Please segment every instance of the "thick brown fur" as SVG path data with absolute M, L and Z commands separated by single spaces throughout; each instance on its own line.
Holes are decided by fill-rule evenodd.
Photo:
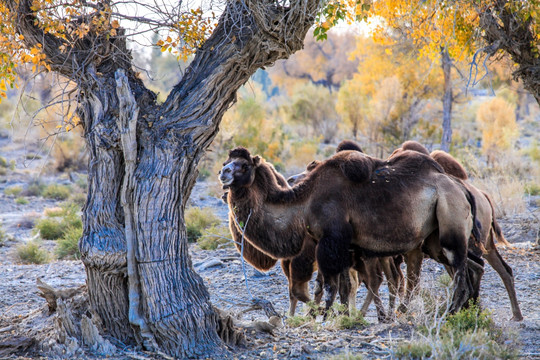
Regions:
M 472 295 L 467 279 L 467 239 L 472 230 L 474 221 L 469 202 L 456 181 L 444 174 L 438 164 L 427 156 L 409 151 L 405 151 L 389 161 L 372 158 L 355 151 L 343 151 L 322 162 L 295 187 L 285 190 L 279 187 L 268 165 L 256 157 L 247 158 L 239 151 L 241 157 L 228 159 L 220 177 L 223 186 L 229 188 L 228 203 L 240 222 L 246 225 L 245 237 L 258 249 L 275 258 L 289 258 L 300 253 L 306 232 L 317 240 L 317 263 L 323 275 L 326 307 L 330 307 L 336 295 L 338 274 L 351 265 L 347 251 L 352 243 L 359 248 L 361 256 L 386 256 L 406 253 L 420 246 L 425 240 L 429 240 L 430 249 L 435 249 L 430 256 L 454 270 L 454 294 L 450 311 L 458 311 Z M 436 232 L 440 233 L 435 239 L 429 235 Z M 360 170 L 358 176 L 353 173 L 354 169 Z
M 513 315 L 513 319 L 519 321 L 523 319 L 516 295 L 512 270 L 508 264 L 503 259 L 496 247 L 494 239 L 505 245 L 509 245 L 502 233 L 501 229 L 496 220 L 492 200 L 488 194 L 478 189 L 470 183 L 464 183 L 475 198 L 478 205 L 478 219 L 483 229 L 477 241 L 470 241 L 469 246 L 472 252 L 478 256 L 483 256 L 497 272 L 501 278 L 506 288 L 511 303 Z M 467 175 L 465 170 L 461 164 L 453 157 L 449 154 L 438 149 L 430 154 L 444 169 L 449 174 L 463 180 L 467 180 Z M 481 279 L 477 279 L 478 287 Z

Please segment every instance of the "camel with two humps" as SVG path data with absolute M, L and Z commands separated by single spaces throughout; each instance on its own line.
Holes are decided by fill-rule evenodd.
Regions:
M 364 283 L 368 292 L 361 308 L 362 315 L 366 315 L 369 305 L 374 301 L 376 308 L 379 322 L 384 322 L 390 319 L 394 311 L 396 299 L 403 293 L 404 277 L 399 265 L 403 260 L 401 255 L 394 257 L 384 257 L 362 258 L 355 253 L 354 249 L 350 249 L 353 257 L 352 267 L 356 272 L 357 278 L 356 283 Z M 294 186 L 303 180 L 316 166 L 320 164 L 320 161 L 315 160 L 306 166 L 305 172 L 288 177 L 287 181 L 290 186 Z M 388 314 L 385 313 L 383 305 L 379 295 L 379 288 L 383 281 L 383 273 L 387 280 L 389 291 L 389 309 Z M 355 142 L 348 140 L 344 140 L 337 145 L 336 153 L 348 150 L 363 152 L 360 146 Z M 318 285 L 322 283 L 322 275 L 319 271 L 317 278 L 317 287 L 315 293 L 315 299 L 318 305 L 320 298 L 320 291 L 323 289 Z M 342 297 L 341 292 L 343 278 L 340 276 L 340 297 Z M 354 294 L 356 290 L 353 285 Z M 355 301 L 354 297 L 351 301 Z
M 368 291 L 367 295 L 361 308 L 361 313 L 365 315 L 371 302 L 375 303 L 379 322 L 386 322 L 389 318 L 385 311 L 378 291 L 383 281 L 383 274 L 387 278 L 390 296 L 389 307 L 389 315 L 393 314 L 396 298 L 403 290 L 404 278 L 398 263 L 391 257 L 362 259 L 358 257 L 354 258 L 354 251 L 351 252 L 353 266 L 349 270 L 342 272 L 339 277 L 339 291 L 341 302 L 349 307 L 351 313 L 355 308 L 356 294 L 359 283 L 364 283 Z M 281 266 L 289 284 L 289 296 L 290 300 L 289 315 L 293 317 L 298 301 L 309 302 L 308 283 L 316 269 L 315 253 L 316 243 L 311 237 L 307 236 L 300 254 L 292 259 L 281 259 Z M 241 234 L 237 226 L 232 225 L 231 232 L 238 250 L 243 252 L 245 260 L 256 268 L 265 271 L 272 267 L 276 263 L 275 259 L 259 251 L 251 245 L 249 241 L 244 242 L 244 249 L 241 248 Z M 293 186 L 318 164 L 316 160 L 308 165 L 304 173 L 289 177 L 287 181 L 288 185 Z M 347 150 L 363 151 L 356 143 L 345 140 L 338 145 L 336 152 Z M 322 296 L 322 275 L 318 272 L 314 294 L 315 303 L 319 304 Z M 279 187 L 286 187 L 282 176 L 271 167 Z M 230 211 L 229 224 L 236 224 Z
M 249 225 L 244 228 L 245 235 L 256 248 L 275 258 L 290 258 L 300 253 L 306 233 L 317 240 L 316 260 L 323 279 L 326 310 L 333 304 L 337 290 L 337 280 L 340 273 L 351 266 L 349 248 L 353 245 L 362 257 L 386 256 L 403 254 L 426 245 L 433 257 L 454 271 L 454 289 L 450 311 L 458 311 L 468 300 L 474 291 L 467 277 L 467 245 L 469 236 L 474 229 L 474 203 L 460 182 L 448 176 L 432 158 L 408 150 L 386 162 L 354 151 L 343 151 L 320 163 L 297 185 L 290 189 L 281 189 L 267 163 L 243 148 L 232 149 L 221 171 L 220 182 L 229 189 L 228 202 L 239 221 L 245 224 L 249 217 Z
M 470 264 L 482 264 L 477 258 L 484 258 L 495 270 L 503 282 L 507 291 L 511 306 L 514 321 L 521 321 L 523 317 L 517 300 L 512 269 L 504 260 L 498 251 L 495 242 L 495 238 L 500 244 L 509 245 L 505 238 L 495 217 L 493 203 L 490 196 L 477 188 L 469 182 L 467 172 L 459 162 L 449 154 L 441 150 L 436 150 L 430 153 L 423 145 L 414 141 L 406 141 L 400 149 L 396 150 L 393 155 L 398 151 L 411 150 L 430 155 L 444 169 L 446 173 L 462 180 L 469 191 L 475 199 L 477 211 L 477 219 L 480 224 L 478 238 L 470 237 L 469 242 L 469 248 L 468 255 Z M 411 292 L 416 286 L 420 272 L 423 254 L 413 253 L 406 259 L 408 272 L 407 271 L 408 282 L 406 300 L 410 298 Z M 477 299 L 479 295 L 480 283 L 483 271 L 479 271 L 470 275 L 474 290 L 472 298 Z
M 300 253 L 292 258 L 284 258 L 279 262 L 288 282 L 289 296 L 289 315 L 294 317 L 298 301 L 307 303 L 311 300 L 309 293 L 308 284 L 317 268 L 315 257 L 316 245 L 315 240 L 306 234 L 302 248 Z M 248 263 L 257 269 L 263 271 L 267 271 L 275 265 L 278 259 L 270 256 L 256 248 L 252 243 L 245 235 L 242 227 L 236 220 L 233 209 L 229 209 L 229 228 L 235 245 L 237 249 Z M 345 271 L 340 275 L 340 283 L 339 290 L 341 302 L 348 307 L 351 313 L 355 308 L 355 299 L 358 286 L 358 276 L 355 270 Z M 271 164 L 267 163 L 270 170 L 278 186 L 284 189 L 290 188 L 286 179 L 279 173 L 275 169 Z M 322 279 L 317 276 L 315 291 L 315 303 L 320 302 L 322 295 Z M 227 203 L 228 191 L 223 195 L 223 200 Z

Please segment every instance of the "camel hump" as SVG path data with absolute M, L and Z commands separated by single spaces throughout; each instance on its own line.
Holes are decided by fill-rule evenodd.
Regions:
M 336 153 L 343 151 L 349 150 L 363 152 L 362 148 L 355 142 L 351 140 L 342 140 L 338 145 L 336 149 Z
M 418 152 L 426 155 L 430 155 L 429 152 L 426 147 L 419 143 L 419 142 L 411 140 L 410 140 L 403 142 L 401 149 L 404 150 L 409 150 Z
M 436 150 L 431 153 L 431 157 L 438 163 L 439 163 L 446 173 L 461 179 L 463 180 L 467 180 L 468 176 L 463 166 L 453 157 L 449 154 L 441 150 Z
M 361 183 L 365 182 L 371 178 L 372 172 L 372 162 L 369 157 L 364 156 L 356 150 L 351 150 L 353 151 L 349 151 L 341 157 L 342 161 L 341 160 L 340 166 L 342 173 L 350 180 L 357 183 Z

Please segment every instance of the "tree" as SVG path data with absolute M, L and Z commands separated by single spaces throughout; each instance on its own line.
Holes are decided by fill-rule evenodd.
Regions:
M 536 71 L 540 66 L 538 43 L 540 32 L 540 1 L 502 0 L 475 1 L 467 0 L 436 1 L 430 0 L 419 2 L 400 0 L 373 1 L 369 0 L 333 0 L 326 3 L 319 16 L 314 34 L 320 39 L 326 37 L 328 30 L 342 20 L 353 21 L 375 17 L 379 19 L 374 31 L 375 38 L 386 42 L 397 32 L 411 38 L 418 47 L 422 55 L 433 58 L 441 56 L 441 65 L 445 72 L 444 117 L 442 148 L 446 148 L 451 137 L 449 122 L 451 111 L 451 86 L 449 72 L 449 61 L 468 59 L 471 63 L 470 83 L 476 84 L 478 72 L 482 72 L 486 61 L 500 51 L 508 53 L 518 68 L 513 73 L 514 77 L 522 79 L 525 88 L 536 98 L 540 105 L 540 72 Z
M 424 57 L 418 59 L 418 52 L 410 41 L 405 41 L 390 47 L 379 42 L 374 42 L 372 38 L 358 37 L 356 48 L 351 54 L 358 60 L 358 72 L 354 74 L 353 78 L 345 82 L 338 92 L 338 111 L 344 117 L 358 122 L 357 127 L 361 135 L 367 138 L 368 145 L 377 147 L 371 151 L 382 156 L 385 150 L 389 151 L 410 138 L 413 130 L 422 118 L 422 110 L 427 100 L 441 93 L 442 87 L 442 75 L 439 69 L 431 64 L 431 60 Z M 356 106 L 351 104 L 356 100 Z
M 306 32 L 313 23 L 319 2 L 312 0 L 300 0 L 288 3 L 255 1 L 227 2 L 212 35 L 205 41 L 208 23 L 201 20 L 203 10 L 159 9 L 146 4 L 151 15 L 136 17 L 109 1 L 58 1 L 2 0 L 3 28 L 2 74 L 10 85 L 16 82 L 16 67 L 12 66 L 13 59 L 30 62 L 62 75 L 75 85 L 78 116 L 89 152 L 88 199 L 83 211 L 84 231 L 79 245 L 86 271 L 90 303 L 109 334 L 127 344 L 140 344 L 147 348 L 158 349 L 174 357 L 201 357 L 225 352 L 221 337 L 228 330 L 209 301 L 209 295 L 200 276 L 194 272 L 188 254 L 184 215 L 185 206 L 197 175 L 196 166 L 217 132 L 223 114 L 235 100 L 236 91 L 258 68 L 269 65 L 301 48 Z M 132 67 L 132 59 L 127 47 L 128 32 L 119 24 L 122 19 L 136 22 L 138 32 L 146 26 L 152 29 L 167 27 L 174 31 L 158 43 L 164 51 L 177 47 L 185 54 L 191 49 L 195 54 L 183 77 L 174 87 L 163 104 L 158 104 L 154 93 L 146 88 Z M 165 18 L 166 14 L 177 14 L 177 19 Z
M 356 62 L 351 60 L 349 56 L 351 51 L 354 47 L 355 37 L 352 33 L 333 33 L 324 41 L 316 41 L 310 32 L 306 37 L 304 49 L 296 53 L 288 59 L 278 61 L 275 66 L 269 69 L 270 76 L 274 83 L 284 88 L 291 94 L 294 92 L 295 84 L 302 83 L 310 83 L 314 85 L 323 86 L 330 92 L 338 90 L 344 80 L 350 79 L 356 70 L 357 66 Z
M 514 107 L 505 100 L 501 98 L 495 98 L 482 104 L 478 109 L 476 118 L 482 132 L 482 149 L 487 158 L 489 164 L 493 164 L 498 156 L 505 151 L 511 148 L 519 133 L 514 110 Z

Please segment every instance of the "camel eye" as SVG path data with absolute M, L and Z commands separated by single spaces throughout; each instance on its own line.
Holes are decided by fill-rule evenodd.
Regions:
M 242 171 L 245 172 L 249 170 L 249 168 L 247 164 L 243 164 L 241 168 Z

